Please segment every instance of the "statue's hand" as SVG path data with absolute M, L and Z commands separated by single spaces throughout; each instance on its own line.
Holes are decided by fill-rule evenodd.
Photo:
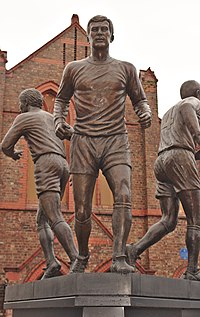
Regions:
M 74 132 L 74 131 L 73 127 L 68 124 L 66 124 L 65 127 L 65 131 L 64 138 L 68 140 L 70 140 Z
M 65 123 L 58 123 L 56 127 L 56 134 L 61 140 L 65 139 L 70 140 L 72 135 L 74 132 L 74 130 L 69 124 Z
M 150 127 L 151 126 L 151 122 L 152 118 L 151 119 L 151 114 L 150 112 L 146 112 L 142 114 L 141 113 L 139 120 L 139 124 L 140 122 L 141 127 L 145 129 Z
M 17 150 L 19 151 L 14 151 L 13 156 L 12 154 L 12 159 L 16 161 L 17 160 L 18 160 L 22 157 L 23 151 L 21 150 Z
M 59 123 L 58 123 L 56 127 L 55 132 L 57 136 L 58 137 L 62 140 L 64 139 L 65 129 L 65 123 L 61 122 Z

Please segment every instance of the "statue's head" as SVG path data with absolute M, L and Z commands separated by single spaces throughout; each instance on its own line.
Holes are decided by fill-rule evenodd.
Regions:
M 90 24 L 94 22 L 102 22 L 106 21 L 108 22 L 111 35 L 110 43 L 111 42 L 113 42 L 114 38 L 114 29 L 112 21 L 105 16 L 99 15 L 97 15 L 95 16 L 89 20 L 88 24 L 87 25 L 87 34 L 89 34 L 90 30 Z
M 182 99 L 189 97 L 193 97 L 192 96 L 197 98 L 200 99 L 200 83 L 194 80 L 187 80 L 189 81 L 185 81 L 181 86 L 180 90 L 180 94 Z
M 42 95 L 37 89 L 33 88 L 29 88 L 24 90 L 20 93 L 19 98 L 20 108 L 21 112 L 27 112 L 29 106 L 33 107 L 42 108 L 43 101 L 43 97 Z

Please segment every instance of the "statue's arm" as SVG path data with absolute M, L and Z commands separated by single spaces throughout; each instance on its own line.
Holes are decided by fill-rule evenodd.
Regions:
M 67 66 L 64 70 L 63 74 L 59 88 L 55 101 L 53 114 L 56 134 L 60 139 L 64 139 L 65 138 L 70 139 L 74 131 L 72 127 L 66 123 L 66 118 L 68 113 L 70 102 L 70 100 L 73 95 L 73 91 L 72 78 L 71 78 L 69 70 Z
M 16 118 L 13 123 L 12 125 L 4 137 L 0 145 L 0 148 L 5 155 L 12 158 L 14 160 L 18 160 L 21 158 L 23 151 L 21 150 L 16 150 L 15 147 L 16 144 L 19 139 L 22 135 L 22 130 L 19 126 L 18 122 L 18 118 Z
M 147 98 L 140 80 L 137 74 L 135 67 L 131 64 L 127 91 L 130 98 L 132 102 L 133 107 L 136 114 L 139 118 L 139 122 L 143 128 L 149 128 L 151 124 L 152 114 L 150 106 L 148 104 Z
M 200 128 L 196 110 L 194 106 L 190 103 L 185 102 L 181 107 L 180 110 L 182 116 L 183 122 L 187 127 L 191 134 L 195 142 L 196 143 L 200 145 Z
M 152 113 L 150 107 L 147 102 L 146 100 L 142 100 L 135 104 L 134 103 L 134 108 L 135 112 L 139 118 L 139 122 L 143 128 L 147 128 L 150 127 L 152 118 Z

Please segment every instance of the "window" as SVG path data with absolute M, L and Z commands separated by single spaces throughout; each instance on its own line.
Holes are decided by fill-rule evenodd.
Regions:
M 43 93 L 44 101 L 44 109 L 49 112 L 52 113 L 53 113 L 53 109 L 55 100 L 56 94 L 54 91 L 50 89 L 50 90 L 47 91 Z

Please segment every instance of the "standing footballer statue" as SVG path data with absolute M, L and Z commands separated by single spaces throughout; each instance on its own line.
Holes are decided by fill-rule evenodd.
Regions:
M 112 58 L 109 54 L 109 45 L 114 39 L 114 31 L 112 21 L 104 16 L 97 15 L 90 19 L 87 26 L 87 34 L 91 50 L 91 55 L 85 59 L 71 62 L 65 67 L 54 107 L 54 117 L 56 133 L 62 140 L 67 131 L 65 120 L 67 115 L 71 97 L 74 97 L 76 120 L 74 127 L 74 133 L 71 139 L 70 153 L 70 171 L 72 177 L 75 206 L 75 229 L 79 250 L 79 254 L 71 268 L 71 272 L 84 272 L 90 255 L 88 244 L 91 228 L 92 198 L 98 172 L 102 171 L 112 192 L 114 200 L 112 217 L 113 243 L 113 262 L 111 268 L 111 272 L 124 273 L 134 272 L 134 268 L 127 264 L 125 252 L 127 240 L 132 223 L 131 204 L 131 159 L 127 131 L 124 117 L 126 96 L 130 97 L 135 112 L 143 129 L 150 127 L 151 123 L 151 111 L 135 68 L 131 63 Z

